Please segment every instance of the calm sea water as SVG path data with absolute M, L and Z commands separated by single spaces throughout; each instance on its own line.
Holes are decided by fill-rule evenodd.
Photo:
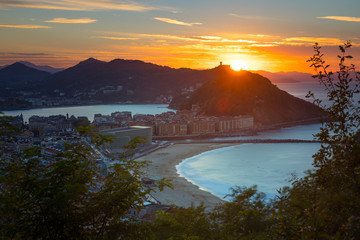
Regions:
M 33 115 L 44 116 L 57 115 L 59 114 L 64 115 L 69 114 L 69 116 L 73 115 L 77 117 L 80 116 L 86 116 L 91 121 L 93 121 L 94 115 L 100 113 L 104 115 L 109 115 L 114 112 L 121 111 L 131 111 L 133 115 L 136 114 L 159 114 L 168 111 L 174 111 L 169 109 L 168 110 L 168 105 L 164 104 L 113 104 L 109 105 L 100 105 L 78 106 L 68 107 L 46 108 L 41 108 L 25 110 L 20 110 L 4 111 L 4 114 L 11 116 L 16 116 L 22 113 L 24 118 L 24 121 L 28 121 L 29 117 Z
M 329 101 L 327 99 L 327 92 L 322 85 L 321 86 L 315 78 L 313 82 L 309 82 L 287 83 L 279 83 L 275 84 L 277 85 L 279 89 L 284 90 L 297 97 L 306 100 L 310 102 L 313 102 L 313 100 L 305 97 L 308 92 L 310 91 L 314 93 L 315 94 L 315 98 L 322 100 L 322 105 L 330 106 L 331 105 Z M 358 94 L 354 95 L 354 101 L 359 101 L 360 99 L 360 94 Z
M 276 83 L 277 87 L 282 90 L 284 90 L 288 92 L 296 97 L 306 100 L 311 101 L 311 100 L 305 97 L 309 91 L 315 92 L 314 93 L 316 98 L 323 100 L 327 99 L 326 98 L 326 91 L 325 91 L 323 86 L 319 84 L 319 83 L 315 78 L 313 82 L 307 82 L 287 83 Z
M 289 185 L 289 179 L 294 175 L 300 177 L 304 176 L 304 172 L 312 168 L 312 155 L 315 154 L 320 147 L 320 143 L 272 143 L 270 144 L 243 144 L 202 153 L 202 154 L 186 159 L 182 163 L 177 166 L 177 172 L 182 176 L 202 189 L 208 191 L 221 198 L 231 193 L 230 188 L 237 186 L 243 186 L 250 187 L 257 184 L 259 191 L 266 193 L 268 197 L 274 197 L 279 189 L 284 186 Z M 266 132 L 262 134 L 262 138 L 287 139 L 312 139 L 312 134 L 318 132 L 319 123 L 318 124 L 307 125 L 281 129 L 277 131 Z

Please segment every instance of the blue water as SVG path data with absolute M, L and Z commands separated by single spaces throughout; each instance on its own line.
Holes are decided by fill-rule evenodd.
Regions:
M 313 99 L 310 99 L 305 97 L 309 91 L 310 90 L 315 94 L 315 98 L 319 99 L 323 102 L 320 104 L 327 106 L 327 107 L 331 106 L 331 102 L 328 101 L 327 96 L 327 92 L 323 86 L 319 84 L 318 80 L 314 79 L 314 81 L 312 82 L 306 82 L 284 83 L 276 83 L 277 87 L 280 89 L 285 91 L 291 94 L 296 97 L 303 99 L 310 102 L 313 102 Z M 360 100 L 360 94 L 356 94 L 355 93 L 354 98 L 355 102 Z
M 320 147 L 320 143 L 273 143 L 269 144 L 242 144 L 211 151 L 186 159 L 176 167 L 179 174 L 202 189 L 210 192 L 217 196 L 222 198 L 226 195 L 231 193 L 230 188 L 237 186 L 243 186 L 250 187 L 257 184 L 259 191 L 266 193 L 269 198 L 273 197 L 277 194 L 277 190 L 284 186 L 289 185 L 289 181 L 293 175 L 300 177 L 304 176 L 304 171 L 312 169 L 312 155 L 315 154 Z M 289 139 L 300 139 L 309 140 L 313 139 L 312 134 L 318 132 L 319 123 L 310 125 L 298 126 L 265 132 L 261 134 L 260 138 Z
M 327 95 L 327 93 L 322 85 L 320 85 L 318 81 L 315 78 L 313 82 L 305 82 L 285 83 L 276 83 L 277 87 L 280 89 L 290 93 L 291 94 L 296 97 L 312 102 L 312 100 L 308 98 L 305 97 L 309 91 L 310 90 L 315 93 L 315 97 L 321 99 L 322 101 L 326 101 Z
M 44 116 L 57 115 L 59 114 L 64 115 L 69 114 L 69 116 L 74 115 L 75 117 L 82 116 L 86 116 L 91 122 L 96 114 L 100 113 L 104 115 L 109 115 L 114 112 L 121 111 L 131 111 L 133 115 L 136 114 L 159 114 L 168 111 L 174 111 L 169 109 L 168 110 L 168 105 L 164 104 L 111 104 L 109 105 L 100 105 L 78 106 L 67 107 L 45 108 L 41 108 L 25 110 L 21 110 L 3 111 L 6 115 L 12 116 L 16 116 L 22 113 L 24 118 L 24 121 L 28 121 L 29 117 L 33 115 Z

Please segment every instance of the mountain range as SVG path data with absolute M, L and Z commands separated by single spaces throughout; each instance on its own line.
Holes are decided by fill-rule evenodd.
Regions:
M 0 90 L 0 94 L 5 95 L 9 95 L 14 91 L 18 91 L 28 89 L 32 89 L 34 84 L 42 82 L 43 80 L 51 75 L 49 72 L 43 71 L 38 70 L 27 66 L 22 63 L 17 62 L 4 68 L 0 70 L 0 82 L 1 86 Z
M 0 97 L 18 97 L 19 91 L 26 91 L 30 95 L 33 91 L 35 97 L 43 96 L 54 97 L 61 95 L 70 98 L 80 98 L 84 100 L 90 99 L 108 103 L 129 101 L 140 103 L 151 103 L 162 97 L 167 96 L 174 97 L 181 94 L 185 91 L 193 91 L 205 82 L 216 79 L 218 69 L 196 70 L 185 68 L 176 69 L 136 60 L 115 59 L 109 62 L 102 61 L 92 58 L 90 58 L 64 70 L 47 66 L 40 66 L 27 62 L 21 61 L 7 66 L 0 69 L 0 83 L 2 87 L 0 90 Z M 287 72 L 274 73 L 263 71 L 253 71 L 270 79 L 273 83 L 284 82 L 314 81 L 309 73 Z
M 78 64 L 63 71 L 54 74 L 45 79 L 44 84 L 45 89 L 49 91 L 56 89 L 70 96 L 83 93 L 91 93 L 94 99 L 106 101 L 129 101 L 142 103 L 147 102 L 152 102 L 158 97 L 162 95 L 169 95 L 174 96 L 180 94 L 183 89 L 190 88 L 213 78 L 213 74 L 206 70 L 202 71 L 187 69 L 174 69 L 169 67 L 157 65 L 136 60 L 130 60 L 116 59 L 109 62 L 105 62 L 90 58 Z M 88 98 L 88 94 L 83 96 Z M 102 92 L 98 89 L 104 89 Z
M 236 72 L 227 65 L 222 65 L 208 70 L 195 70 L 186 68 L 176 69 L 136 60 L 115 59 L 109 62 L 102 61 L 90 58 L 69 68 L 56 72 L 52 72 L 35 69 L 31 63 L 17 62 L 4 68 L 0 69 L 0 99 L 6 97 L 19 98 L 22 93 L 24 98 L 56 99 L 65 103 L 64 99 L 73 99 L 73 103 L 84 104 L 92 102 L 111 103 L 123 102 L 144 103 L 152 103 L 163 100 L 167 102 L 172 101 L 169 106 L 175 109 L 190 109 L 193 104 L 199 105 L 203 114 L 214 116 L 241 115 L 246 114 L 253 115 L 257 122 L 264 125 L 319 117 L 319 110 L 312 104 L 297 98 L 277 88 L 273 83 L 280 82 L 314 81 L 310 74 L 293 72 L 287 73 L 273 73 L 262 71 L 253 72 L 243 71 Z M 39 69 L 50 69 L 43 66 Z
M 56 68 L 46 65 L 37 65 L 30 62 L 24 61 L 20 61 L 16 62 L 19 63 L 23 64 L 28 67 L 42 71 L 48 72 L 52 74 L 53 73 L 54 73 L 65 70 L 63 69 L 65 68 Z M 4 66 L 0 66 L 0 70 L 1 69 L 8 67 L 10 65 L 6 65 Z

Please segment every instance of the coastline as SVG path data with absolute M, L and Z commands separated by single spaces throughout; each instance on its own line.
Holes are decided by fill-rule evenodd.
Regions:
M 220 203 L 225 202 L 222 199 L 206 191 L 200 189 L 199 187 L 188 181 L 177 173 L 176 166 L 184 160 L 191 157 L 207 151 L 235 145 L 234 144 L 212 143 L 178 143 L 155 151 L 139 158 L 136 160 L 143 161 L 147 161 L 150 165 L 143 169 L 145 176 L 154 179 L 165 178 L 171 181 L 173 189 L 166 187 L 161 193 L 160 191 L 151 193 L 152 196 L 163 204 L 170 205 L 175 205 L 187 208 L 191 206 L 198 206 L 203 202 L 205 207 L 211 209 Z

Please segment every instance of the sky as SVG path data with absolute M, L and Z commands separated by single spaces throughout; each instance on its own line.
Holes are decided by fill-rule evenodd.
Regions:
M 220 0 L 141 0 L 0 0 L 0 66 L 10 64 L 17 61 L 28 61 L 40 65 L 49 65 L 55 67 L 70 67 L 90 57 L 105 61 L 110 61 L 117 58 L 124 59 L 135 59 L 176 68 L 208 69 L 217 66 L 221 62 L 249 70 L 264 70 L 274 72 L 289 71 L 312 72 L 307 61 L 313 54 L 313 45 L 316 41 L 321 45 L 327 61 L 336 71 L 338 46 L 349 40 L 354 44 L 349 53 L 355 58 L 350 61 L 360 66 L 360 0 L 354 0 Z

